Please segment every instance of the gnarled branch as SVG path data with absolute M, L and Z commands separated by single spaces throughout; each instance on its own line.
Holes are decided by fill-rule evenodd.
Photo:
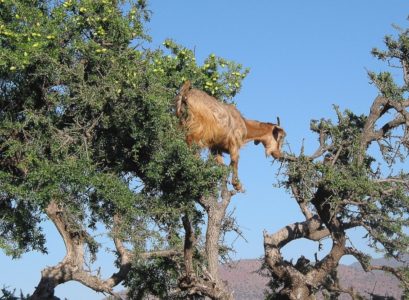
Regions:
M 95 291 L 114 295 L 113 288 L 125 279 L 130 270 L 133 256 L 124 246 L 122 241 L 119 236 L 120 219 L 118 215 L 114 216 L 113 238 L 116 249 L 119 255 L 119 271 L 107 279 L 103 279 L 90 273 L 84 269 L 84 246 L 88 235 L 86 231 L 81 229 L 70 217 L 70 213 L 62 206 L 55 201 L 51 201 L 46 209 L 47 215 L 57 228 L 64 241 L 67 252 L 63 260 L 55 266 L 44 269 L 41 273 L 41 279 L 33 294 L 30 298 L 31 300 L 50 299 L 55 298 L 54 293 L 55 287 L 60 284 L 73 280 L 79 282 Z M 175 250 L 165 250 L 163 251 L 157 251 L 140 253 L 139 256 L 146 259 L 154 257 L 168 257 L 181 254 Z

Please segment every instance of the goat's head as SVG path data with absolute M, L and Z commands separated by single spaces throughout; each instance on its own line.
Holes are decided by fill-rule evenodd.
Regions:
M 283 128 L 281 128 L 279 122 L 279 118 L 278 120 L 278 124 L 268 124 L 271 126 L 269 132 L 268 132 L 262 137 L 254 141 L 256 145 L 260 143 L 261 142 L 265 148 L 265 152 L 266 156 L 270 156 L 270 155 L 277 159 L 281 158 L 282 154 L 281 155 L 281 150 L 286 134 Z

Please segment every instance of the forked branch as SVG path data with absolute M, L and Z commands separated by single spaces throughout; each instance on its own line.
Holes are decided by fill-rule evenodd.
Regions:
M 33 294 L 30 298 L 32 300 L 56 299 L 54 292 L 55 288 L 60 284 L 73 280 L 79 282 L 95 291 L 115 295 L 113 288 L 124 280 L 130 271 L 132 262 L 133 255 L 125 248 L 122 241 L 119 236 L 120 219 L 117 214 L 114 217 L 113 237 L 115 246 L 119 256 L 119 271 L 107 279 L 103 279 L 98 276 L 93 275 L 83 267 L 85 260 L 84 253 L 85 245 L 88 234 L 80 225 L 75 222 L 66 208 L 60 205 L 55 201 L 51 201 L 46 209 L 47 215 L 54 224 L 63 239 L 67 251 L 63 260 L 57 265 L 52 267 L 48 267 L 41 272 L 41 279 Z M 147 259 L 154 257 L 169 257 L 181 254 L 174 250 L 165 250 L 163 251 L 145 252 L 138 255 L 141 257 Z

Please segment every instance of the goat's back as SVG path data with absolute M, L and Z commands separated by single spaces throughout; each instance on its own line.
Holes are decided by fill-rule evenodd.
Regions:
M 184 122 L 190 138 L 200 146 L 229 152 L 233 147 L 237 149 L 241 147 L 244 142 L 246 134 L 246 127 L 243 118 L 238 110 L 232 105 L 223 103 L 202 91 L 196 89 L 192 89 L 185 93 L 185 99 L 187 107 L 187 118 Z

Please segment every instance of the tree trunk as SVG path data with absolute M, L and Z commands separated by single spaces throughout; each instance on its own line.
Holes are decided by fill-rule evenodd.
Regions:
M 280 293 L 278 299 L 283 300 L 314 300 L 316 299 L 315 295 L 311 294 L 309 288 L 304 284 L 300 282 L 300 283 L 293 285 L 291 289 L 283 289 Z
M 198 201 L 206 211 L 208 219 L 206 232 L 205 251 L 204 255 L 206 259 L 206 264 L 201 267 L 201 274 L 195 274 L 193 271 L 193 250 L 196 239 L 192 225 L 187 215 L 182 218 L 185 231 L 184 259 L 185 265 L 185 277 L 180 280 L 179 285 L 182 290 L 187 291 L 189 295 L 199 295 L 208 297 L 215 300 L 234 300 L 233 296 L 228 290 L 224 282 L 219 279 L 219 245 L 222 228 L 223 219 L 225 218 L 225 213 L 232 196 L 236 192 L 227 190 L 227 182 L 221 183 L 221 201 L 218 201 L 218 197 L 214 196 L 204 197 Z
M 206 243 L 205 248 L 208 266 L 208 271 L 212 276 L 215 282 L 219 282 L 219 269 L 218 271 L 219 263 L 219 243 L 221 226 L 222 220 L 224 216 L 224 210 L 219 210 L 215 207 L 210 207 L 208 214 L 208 221 L 206 235 Z
M 81 231 L 73 231 L 69 230 L 70 223 L 67 220 L 68 216 L 58 204 L 52 200 L 46 209 L 47 214 L 57 228 L 64 241 L 67 253 L 62 262 L 61 262 L 55 266 L 44 269 L 41 273 L 41 279 L 34 293 L 30 298 L 32 300 L 59 299 L 54 296 L 54 290 L 57 285 L 73 279 L 73 274 L 78 271 L 81 270 L 84 262 L 84 253 L 83 244 L 84 236 Z

